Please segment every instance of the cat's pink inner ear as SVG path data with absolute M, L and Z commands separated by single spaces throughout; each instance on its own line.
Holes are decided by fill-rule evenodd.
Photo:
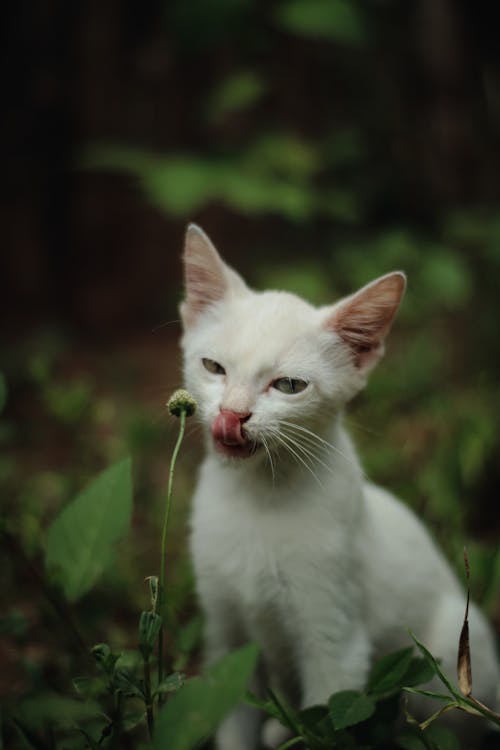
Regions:
M 185 238 L 184 255 L 185 284 L 186 298 L 181 307 L 181 313 L 186 323 L 191 323 L 206 306 L 222 299 L 228 290 L 229 281 L 224 264 L 213 244 L 205 233 L 196 225 L 190 224 L 187 229 Z
M 335 331 L 344 342 L 348 344 L 353 354 L 356 366 L 361 367 L 374 362 L 383 354 L 383 342 L 390 329 L 406 287 L 406 279 L 404 274 L 400 272 L 394 272 L 382 277 L 369 284 L 350 297 L 336 305 L 330 317 L 327 322 L 327 326 Z

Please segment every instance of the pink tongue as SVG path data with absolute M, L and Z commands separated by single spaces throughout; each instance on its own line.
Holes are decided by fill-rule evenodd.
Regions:
M 246 440 L 241 431 L 241 421 L 239 415 L 230 411 L 221 411 L 212 424 L 212 435 L 214 439 L 228 446 L 242 445 L 246 445 Z

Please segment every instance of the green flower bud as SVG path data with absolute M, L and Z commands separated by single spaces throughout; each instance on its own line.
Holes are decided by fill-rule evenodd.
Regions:
M 179 389 L 174 392 L 167 403 L 168 409 L 171 415 L 179 417 L 183 411 L 187 417 L 191 416 L 195 413 L 197 406 L 195 399 L 191 396 L 187 390 L 183 389 Z

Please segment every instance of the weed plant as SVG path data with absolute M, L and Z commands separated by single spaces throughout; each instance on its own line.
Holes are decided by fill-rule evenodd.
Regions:
M 245 690 L 258 658 L 258 646 L 252 643 L 230 654 L 204 673 L 190 678 L 167 662 L 164 643 L 169 636 L 168 585 L 166 576 L 168 527 L 172 502 L 175 465 L 185 430 L 186 419 L 193 414 L 197 405 L 186 391 L 177 391 L 168 402 L 169 412 L 179 419 L 179 432 L 171 458 L 161 543 L 160 574 L 148 577 L 150 606 L 139 615 L 136 650 L 118 653 L 109 643 L 98 643 L 89 650 L 82 641 L 71 611 L 51 591 L 54 583 L 69 605 L 95 586 L 104 570 L 112 564 L 114 548 L 129 526 L 132 510 L 131 459 L 115 461 L 62 510 L 49 529 L 45 555 L 46 570 L 39 578 L 64 625 L 88 658 L 86 674 L 73 677 L 71 695 L 24 703 L 21 711 L 12 710 L 4 716 L 7 732 L 16 746 L 39 750 L 130 749 L 139 750 L 194 750 L 209 741 L 223 717 L 242 699 L 289 728 L 292 737 L 280 746 L 280 750 L 297 746 L 318 750 L 391 750 L 459 750 L 459 739 L 436 721 L 442 714 L 458 709 L 500 726 L 500 716 L 473 697 L 466 610 L 459 649 L 458 685 L 442 672 L 438 662 L 415 637 L 415 645 L 387 655 L 373 666 L 364 692 L 348 690 L 333 694 L 327 703 L 296 712 L 274 691 L 263 699 Z M 408 709 L 407 698 L 410 693 L 425 695 L 436 703 L 436 709 L 424 722 L 417 722 Z M 443 685 L 442 692 L 428 691 L 423 686 L 436 675 Z M 402 711 L 407 721 L 401 726 Z M 176 666 L 186 662 L 181 656 Z

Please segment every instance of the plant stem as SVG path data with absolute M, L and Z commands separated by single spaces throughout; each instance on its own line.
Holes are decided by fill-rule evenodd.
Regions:
M 183 409 L 180 414 L 180 425 L 177 440 L 172 455 L 169 472 L 165 513 L 163 527 L 161 549 L 161 563 L 159 580 L 158 599 L 158 611 L 162 619 L 162 625 L 159 633 L 158 644 L 158 685 L 163 681 L 163 653 L 165 606 L 165 579 L 166 557 L 166 541 L 168 524 L 171 506 L 174 471 L 177 457 L 185 431 L 186 413 Z M 164 699 L 160 693 L 159 701 L 161 705 Z
M 144 686 L 146 710 L 148 730 L 150 739 L 153 740 L 154 724 L 154 720 L 151 690 L 151 677 L 149 657 L 143 657 L 144 667 Z
M 298 744 L 300 743 L 298 742 L 303 742 L 303 738 L 299 736 L 291 739 L 280 745 L 277 749 L 278 750 L 286 750 Z

